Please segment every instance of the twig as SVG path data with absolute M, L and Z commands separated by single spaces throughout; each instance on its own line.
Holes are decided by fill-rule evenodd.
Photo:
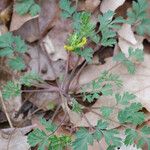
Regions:
M 7 111 L 7 109 L 3 99 L 1 91 L 0 92 L 0 98 L 4 111 L 7 118 L 9 124 L 12 129 L 13 127 L 11 120 Z

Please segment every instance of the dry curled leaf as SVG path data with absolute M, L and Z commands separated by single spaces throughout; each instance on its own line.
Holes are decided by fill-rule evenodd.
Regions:
M 116 9 L 122 5 L 124 5 L 122 4 L 126 1 L 124 0 L 103 0 L 100 6 L 100 11 L 103 13 L 107 12 L 109 10 L 115 11 Z
M 2 150 L 7 150 L 7 148 L 8 146 L 8 149 L 13 150 L 30 150 L 30 147 L 28 143 L 27 142 L 27 136 L 23 135 L 20 130 L 16 129 L 15 128 L 12 132 L 8 133 L 0 132 L 0 141 Z
M 86 0 L 85 2 L 85 6 L 86 10 L 90 12 L 94 12 L 99 5 L 100 4 L 100 0 Z
M 127 24 L 123 24 L 121 28 L 118 32 L 119 36 L 130 43 L 134 45 L 137 44 L 137 40 L 136 39 L 133 31 L 131 27 L 131 25 Z

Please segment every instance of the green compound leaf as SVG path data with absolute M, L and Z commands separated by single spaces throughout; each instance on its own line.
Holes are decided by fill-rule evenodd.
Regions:
M 34 0 L 19 0 L 21 1 L 17 1 L 15 5 L 15 11 L 20 15 L 24 15 L 28 13 L 33 16 L 37 15 L 40 11 L 40 6 L 37 4 L 36 4 Z
M 119 134 L 118 130 L 112 129 L 110 130 L 106 130 L 102 131 L 103 134 L 106 142 L 108 146 L 112 145 L 117 147 L 121 146 L 122 142 L 121 144 L 122 140 L 123 139 L 119 138 L 119 137 L 118 133 Z
M 50 142 L 49 140 L 48 142 L 48 138 L 45 132 L 39 129 L 35 129 L 35 130 L 28 134 L 28 142 L 31 147 L 33 147 L 37 145 L 38 143 L 38 150 L 45 150 L 45 147 L 49 147 L 48 146 Z
M 65 19 L 71 17 L 75 11 L 75 8 L 71 6 L 71 2 L 68 0 L 60 0 L 60 1 L 59 5 L 62 10 L 62 12 L 61 16 Z
M 129 58 L 127 58 L 123 52 L 118 53 L 117 55 L 113 57 L 113 60 L 116 61 L 121 62 L 127 69 L 130 74 L 134 74 L 136 70 L 134 63 L 130 60 L 130 58 L 134 58 L 138 61 L 143 61 L 144 59 L 144 55 L 142 51 L 142 50 L 137 49 L 133 50 L 132 48 L 129 48 L 128 53 L 129 51 Z
M 131 129 L 126 129 L 125 133 L 126 137 L 124 141 L 125 145 L 130 145 L 134 144 L 135 139 L 137 139 L 138 135 L 138 134 L 135 130 Z
M 137 49 L 133 50 L 133 48 L 129 48 L 128 53 L 129 51 L 129 57 L 133 57 L 134 58 L 138 61 L 142 61 L 140 62 L 144 61 L 144 54 L 143 50 L 139 49 Z
M 110 84 L 106 84 L 106 85 L 102 87 L 101 91 L 104 96 L 108 96 L 113 94 L 112 87 L 112 85 Z
M 141 109 L 142 111 L 142 105 L 139 103 L 133 103 L 128 107 L 127 107 L 123 110 L 121 110 L 118 114 L 118 118 L 121 124 L 122 123 L 132 123 L 134 125 L 139 125 L 143 123 L 145 118 L 145 116 L 143 112 L 139 112 Z
M 133 25 L 135 25 L 136 29 L 136 32 L 141 35 L 148 34 L 150 34 L 150 27 L 149 29 L 150 23 L 150 18 L 148 18 L 147 8 L 148 6 L 148 1 L 144 0 L 137 0 L 137 2 L 133 1 L 132 5 L 132 9 L 129 10 L 127 14 L 128 16 L 128 22 Z
M 64 150 L 66 147 L 71 145 L 71 137 L 63 135 L 61 136 L 54 136 L 56 135 L 52 136 L 48 139 L 50 140 L 49 150 Z
M 39 82 L 43 82 L 42 78 L 37 74 L 33 72 L 28 72 L 30 73 L 26 73 L 25 75 L 21 77 L 20 82 L 24 85 L 28 86 L 29 87 Z
M 86 48 L 82 50 L 80 49 L 76 49 L 75 52 L 76 53 L 82 57 L 86 59 L 85 60 L 89 63 L 91 63 L 92 62 L 93 54 L 94 53 L 92 49 L 93 48 Z
M 88 150 L 88 146 L 89 144 L 92 145 L 93 143 L 94 138 L 92 134 L 88 132 L 90 131 L 86 130 L 88 129 L 82 128 L 78 131 L 77 130 L 76 137 L 76 138 L 72 145 L 73 149 L 76 150 L 82 150 L 80 149 L 84 150 Z
M 113 111 L 113 109 L 109 107 L 104 106 L 103 105 L 100 109 L 101 112 L 103 117 L 106 118 L 108 118 Z
M 20 84 L 16 83 L 12 81 L 8 81 L 6 85 L 4 86 L 2 91 L 2 95 L 5 100 L 9 100 L 11 97 L 15 97 L 20 95 L 21 93 L 21 88 Z
M 129 101 L 130 101 L 136 98 L 137 97 L 133 94 L 128 92 L 124 92 L 126 93 L 123 93 L 123 95 L 119 94 L 120 93 L 115 94 L 115 96 L 117 103 L 124 105 L 127 105 Z
M 101 40 L 101 44 L 104 46 L 110 46 L 112 47 L 116 42 L 116 38 L 115 40 L 116 34 L 116 32 L 112 29 L 118 29 L 121 27 L 116 23 L 124 23 L 125 21 L 122 17 L 118 17 L 113 20 L 113 18 L 115 14 L 113 11 L 108 11 L 102 15 L 99 16 L 100 26 L 99 30 L 101 31 L 102 36 Z
M 50 121 L 51 120 L 47 121 L 46 120 L 45 118 L 40 118 L 40 123 L 44 126 L 46 130 L 50 132 L 54 132 L 57 128 L 57 126 Z
M 20 57 L 15 57 L 17 58 L 12 58 L 8 60 L 8 64 L 10 67 L 11 68 L 14 70 L 20 71 L 21 70 L 25 69 L 25 67 L 24 60 Z
M 18 36 L 16 36 L 15 38 L 14 36 L 14 41 L 15 45 L 14 43 L 15 47 L 14 45 L 14 51 L 21 53 L 25 53 L 27 50 L 27 46 L 23 40 Z

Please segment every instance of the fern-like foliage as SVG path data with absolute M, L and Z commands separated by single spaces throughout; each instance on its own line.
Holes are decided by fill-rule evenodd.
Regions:
M 113 11 L 109 11 L 105 13 L 104 14 L 99 16 L 100 27 L 99 30 L 100 30 L 102 35 L 101 40 L 101 44 L 104 46 L 113 46 L 116 42 L 116 38 L 115 40 L 116 34 L 115 29 L 119 29 L 121 27 L 117 24 L 122 23 L 126 22 L 125 21 L 122 17 L 118 17 L 113 20 L 113 18 L 115 14 Z
M 120 62 L 127 68 L 129 73 L 132 74 L 134 74 L 136 70 L 134 63 L 131 61 L 132 59 L 133 58 L 138 61 L 140 61 L 140 62 L 144 60 L 144 55 L 143 50 L 139 49 L 132 50 L 134 49 L 130 48 L 129 47 L 128 53 L 129 51 L 129 57 L 127 58 L 123 52 L 118 53 L 113 59 L 116 61 Z
M 132 8 L 132 9 L 128 11 L 127 16 L 128 14 L 128 22 L 131 24 L 136 26 L 136 32 L 141 35 L 148 34 L 150 35 L 150 27 L 149 29 L 150 23 L 150 18 L 148 18 L 147 10 L 148 6 L 148 4 L 147 0 L 137 0 L 137 2 L 133 1 Z
M 17 0 L 15 6 L 15 11 L 20 15 L 24 15 L 28 13 L 33 16 L 37 15 L 40 11 L 40 7 L 36 2 L 35 4 L 35 0 Z
M 14 70 L 20 71 L 21 70 L 25 68 L 25 65 L 23 59 L 19 54 L 22 54 L 26 52 L 27 51 L 27 47 L 23 40 L 18 36 L 13 36 L 11 32 L 10 34 L 9 32 L 0 36 L 0 57 L 4 57 L 4 56 L 8 58 L 8 65 Z
M 68 0 L 60 0 L 60 1 L 59 5 L 62 10 L 61 16 L 65 19 L 70 17 L 74 14 L 72 13 L 75 13 L 75 8 L 71 6 L 71 2 Z
M 91 83 L 87 84 L 87 87 L 83 89 L 84 100 L 86 100 L 91 103 L 92 101 L 93 103 L 94 99 L 99 99 L 101 93 L 102 94 L 105 96 L 109 96 L 113 94 L 113 90 L 112 89 L 113 85 L 118 86 L 116 87 L 121 87 L 122 85 L 122 81 L 119 77 L 118 75 L 109 73 L 106 71 L 104 71 L 99 77 L 97 80 L 93 80 Z M 89 88 L 92 88 L 92 91 L 88 94 L 85 90 Z
M 20 91 L 21 87 L 20 84 L 16 82 L 10 81 L 8 81 L 5 86 L 4 86 L 2 91 L 2 95 L 5 100 L 9 100 L 9 99 L 20 95 L 21 93 L 21 89 Z
M 36 129 L 29 134 L 28 137 L 28 143 L 29 143 L 31 147 L 33 147 L 37 145 L 38 145 L 38 150 L 45 150 L 45 148 L 47 148 L 53 150 L 62 150 L 68 146 L 71 142 L 71 138 L 68 136 L 63 135 L 61 136 L 57 136 L 53 134 L 57 128 L 57 126 L 50 121 L 47 121 L 43 118 L 41 118 L 40 121 L 40 123 L 44 126 L 46 131 L 38 129 Z

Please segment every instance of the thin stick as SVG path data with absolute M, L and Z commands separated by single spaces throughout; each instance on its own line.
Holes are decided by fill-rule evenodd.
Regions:
M 1 91 L 0 92 L 0 98 L 4 111 L 7 118 L 9 124 L 12 129 L 13 127 L 11 120 L 7 111 L 6 106 L 3 99 Z

